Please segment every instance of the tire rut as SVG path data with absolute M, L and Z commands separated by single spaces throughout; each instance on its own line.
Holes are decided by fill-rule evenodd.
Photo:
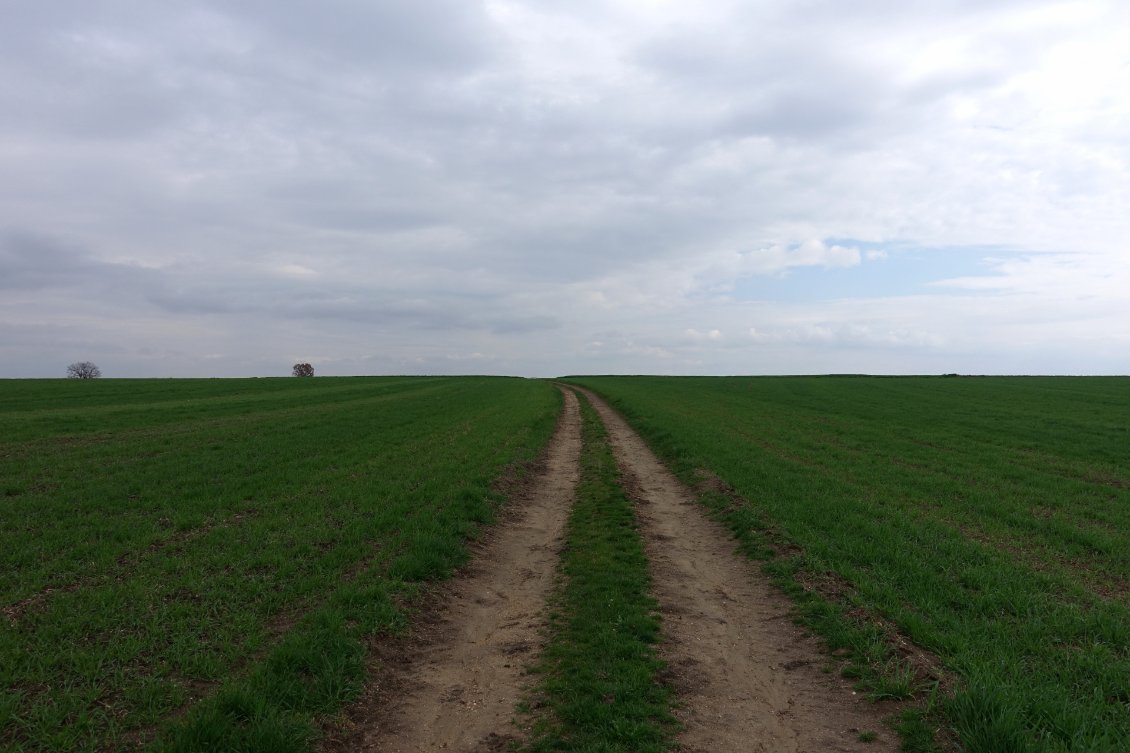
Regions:
M 530 491 L 509 505 L 466 571 L 442 590 L 439 612 L 421 628 L 403 656 L 396 656 L 395 665 L 378 667 L 380 687 L 371 687 L 353 713 L 348 735 L 328 749 L 409 753 L 428 751 L 503 751 L 520 733 L 513 723 L 516 706 L 529 690 L 526 669 L 536 661 L 542 644 L 547 598 L 554 584 L 564 531 L 579 476 L 581 417 L 576 394 L 562 389 L 565 401 L 558 427 L 547 448 L 544 470 L 529 485 Z
M 819 669 L 830 661 L 817 642 L 791 621 L 792 605 L 749 560 L 738 553 L 729 532 L 709 518 L 686 487 L 665 468 L 637 434 L 608 405 L 587 390 L 582 390 L 602 418 L 628 491 L 636 498 L 640 529 L 651 565 L 654 588 L 663 622 L 661 654 L 668 664 L 668 678 L 681 702 L 675 713 L 685 727 L 677 740 L 684 752 L 770 751 L 785 753 L 897 751 L 897 736 L 884 724 L 881 710 L 854 693 L 846 680 Z M 868 743 L 859 738 L 865 731 L 878 735 Z

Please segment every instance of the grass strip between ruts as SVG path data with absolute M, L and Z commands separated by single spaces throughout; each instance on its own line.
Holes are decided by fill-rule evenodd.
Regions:
M 527 751 L 631 751 L 641 753 L 670 750 L 677 723 L 670 714 L 671 692 L 657 681 L 663 663 L 655 656 L 654 645 L 660 638 L 660 624 L 650 590 L 648 564 L 637 529 L 633 506 L 619 483 L 617 468 L 603 427 L 592 408 L 580 397 L 584 422 L 580 480 L 561 563 L 562 580 L 551 611 L 549 642 L 537 671 L 542 679 L 531 704 L 537 716 Z

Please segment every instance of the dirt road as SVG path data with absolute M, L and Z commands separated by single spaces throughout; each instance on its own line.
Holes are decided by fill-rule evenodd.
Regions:
M 898 750 L 897 741 L 875 708 L 854 693 L 844 681 L 819 669 L 827 660 L 816 643 L 790 621 L 790 605 L 753 563 L 736 552 L 730 533 L 709 518 L 682 483 L 667 470 L 623 419 L 595 396 L 586 392 L 607 428 L 616 459 L 634 496 L 663 622 L 663 658 L 668 662 L 673 685 L 683 706 L 676 714 L 686 727 L 679 741 L 688 753 L 734 751 L 800 753 Z M 860 741 L 860 734 L 869 732 L 878 735 L 872 742 Z
M 588 395 L 606 427 L 625 484 L 635 500 L 663 624 L 662 655 L 669 667 L 665 679 L 677 693 L 677 716 L 686 727 L 677 742 L 686 753 L 761 751 L 787 753 L 884 752 L 897 750 L 897 738 L 883 723 L 879 711 L 854 693 L 838 675 L 820 671 L 829 659 L 790 619 L 790 605 L 753 563 L 737 553 L 730 534 L 712 520 L 620 417 L 594 395 Z M 576 396 L 566 390 L 564 411 L 549 448 L 546 465 L 530 493 L 512 503 L 467 572 L 440 594 L 445 603 L 437 616 L 423 627 L 403 658 L 381 669 L 383 686 L 368 690 L 355 730 L 326 749 L 393 752 L 504 750 L 521 733 L 513 725 L 516 704 L 528 690 L 524 671 L 537 659 L 547 597 L 553 584 L 565 524 L 574 498 L 581 445 L 581 419 Z
M 517 733 L 512 723 L 516 706 L 526 690 L 525 668 L 536 658 L 547 597 L 554 581 L 562 537 L 580 471 L 581 421 L 576 395 L 566 390 L 564 410 L 546 456 L 545 467 L 526 494 L 511 503 L 466 572 L 454 580 L 442 595 L 446 601 L 440 614 L 422 632 L 397 667 L 384 667 L 384 688 L 370 692 L 361 722 L 339 749 L 396 753 L 505 750 L 507 741 Z

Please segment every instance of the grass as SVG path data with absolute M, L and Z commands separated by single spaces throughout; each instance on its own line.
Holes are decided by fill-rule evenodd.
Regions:
M 662 665 L 652 649 L 659 638 L 659 622 L 651 596 L 647 561 L 637 530 L 633 507 L 620 486 L 616 466 L 602 425 L 590 405 L 581 397 L 584 425 L 580 480 L 575 505 L 568 522 L 567 541 L 561 564 L 562 584 L 551 616 L 550 639 L 538 671 L 543 675 L 534 704 L 542 708 L 527 750 L 541 753 L 551 751 L 657 753 L 671 749 L 675 723 L 669 711 L 670 692 L 656 680 Z
M 767 570 L 798 600 L 799 615 L 825 636 L 830 648 L 851 658 L 846 670 L 876 697 L 919 699 L 898 723 L 910 748 L 931 746 L 930 725 L 941 726 L 969 753 L 1099 751 L 1130 751 L 1130 380 L 1115 378 L 607 378 L 570 379 L 598 391 L 616 405 L 687 483 L 702 484 L 704 470 L 722 479 L 702 499 L 730 526 L 748 555 L 766 560 Z M 943 680 L 938 686 L 897 646 L 902 637 L 932 654 Z
M 446 576 L 466 558 L 466 540 L 491 519 L 502 497 L 492 486 L 500 474 L 531 459 L 552 433 L 560 398 L 547 383 L 493 378 L 320 378 L 316 379 L 27 381 L 0 382 L 0 747 L 10 751 L 109 751 L 146 745 L 156 750 L 307 751 L 321 720 L 357 694 L 363 681 L 365 641 L 376 633 L 400 630 L 419 584 Z

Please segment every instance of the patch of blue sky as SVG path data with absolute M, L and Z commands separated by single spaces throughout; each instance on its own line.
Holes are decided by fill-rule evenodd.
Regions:
M 1003 259 L 1015 256 L 1019 253 L 1003 247 L 926 247 L 900 242 L 871 243 L 850 239 L 829 238 L 824 244 L 860 249 L 861 264 L 849 267 L 793 267 L 777 273 L 747 276 L 735 282 L 732 296 L 739 300 L 806 302 L 858 298 L 880 298 L 917 295 L 978 295 L 979 291 L 935 284 L 953 278 L 994 277 L 996 263 Z

